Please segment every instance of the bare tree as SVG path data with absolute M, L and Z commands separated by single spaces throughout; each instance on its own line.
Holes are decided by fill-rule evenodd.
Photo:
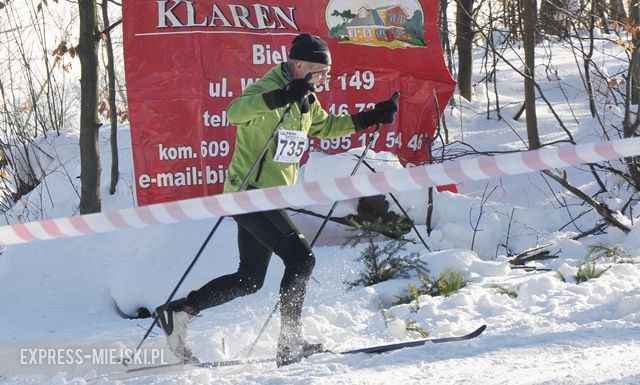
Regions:
M 502 12 L 497 11 L 492 13 L 498 18 L 494 22 L 502 23 L 508 30 L 509 34 L 507 39 L 512 41 L 520 39 L 522 35 L 519 0 L 501 0 L 500 2 L 502 6 Z
M 591 16 L 592 20 L 588 23 L 592 24 L 596 22 L 596 18 L 600 22 L 598 23 L 602 29 L 604 33 L 610 33 L 608 15 L 606 11 L 607 5 L 605 0 L 592 0 L 591 5 Z
M 441 45 L 442 49 L 445 54 L 447 63 L 447 67 L 451 73 L 453 66 L 452 61 L 452 55 L 451 48 L 449 40 L 449 33 L 447 12 L 448 8 L 448 0 L 440 0 L 438 22 L 439 29 L 441 40 Z
M 609 4 L 610 16 L 610 20 L 616 22 L 622 26 L 625 22 L 627 15 L 623 4 L 623 0 L 610 0 Z
M 116 102 L 116 79 L 114 57 L 111 35 L 110 30 L 114 27 L 109 25 L 108 0 L 102 0 L 101 8 L 103 21 L 105 28 L 101 35 L 104 39 L 107 53 L 107 61 L 106 65 L 108 80 L 108 95 L 109 115 L 111 126 L 110 135 L 111 161 L 110 194 L 114 194 L 116 190 L 116 186 L 119 178 L 119 172 L 118 168 L 119 162 L 118 153 L 117 130 L 118 120 Z M 120 23 L 118 21 L 114 26 Z
M 470 101 L 472 97 L 473 54 L 473 40 L 474 36 L 473 19 L 473 0 L 457 0 L 456 23 L 456 30 L 457 36 L 456 41 L 456 45 L 458 52 L 458 73 L 457 80 L 459 89 L 461 96 Z
M 630 17 L 632 24 L 633 53 L 630 65 L 630 79 L 632 91 L 631 92 L 631 100 L 633 104 L 638 104 L 640 97 L 640 33 L 637 28 L 640 24 L 640 0 L 630 0 Z
M 632 121 L 631 103 L 637 105 L 640 94 L 640 32 L 637 27 L 640 27 L 640 0 L 631 0 L 629 4 L 630 14 L 630 23 L 627 28 L 632 37 L 632 53 L 627 78 L 627 82 L 625 114 L 623 122 L 623 136 L 626 138 L 640 135 L 640 113 L 635 112 L 635 119 Z M 625 158 L 628 171 L 637 189 L 640 188 L 640 157 Z
M 592 4 L 591 12 L 588 17 L 589 23 L 588 27 L 589 35 L 589 49 L 584 54 L 584 83 L 586 86 L 590 109 L 592 117 L 596 117 L 597 113 L 595 103 L 593 85 L 591 77 L 591 68 L 593 64 L 592 58 L 594 51 L 594 41 L 595 31 L 597 27 L 596 24 L 596 12 L 597 2 L 594 0 Z M 579 41 L 582 45 L 582 40 Z
M 79 0 L 80 32 L 79 42 L 77 49 L 81 64 L 81 95 L 80 140 L 81 178 L 80 214 L 97 212 L 101 210 L 100 174 L 101 172 L 98 135 L 100 124 L 97 116 L 98 66 L 97 43 L 96 4 L 95 0 Z
M 564 83 L 553 63 L 553 50 L 557 48 L 573 50 L 576 70 L 583 83 L 585 92 L 591 97 L 594 117 L 602 130 L 603 139 L 608 139 L 616 134 L 622 137 L 623 131 L 619 126 L 620 113 L 625 105 L 624 136 L 637 136 L 640 132 L 639 115 L 629 107 L 632 91 L 640 89 L 633 79 L 640 79 L 640 60 L 633 62 L 634 49 L 640 45 L 634 25 L 640 25 L 628 20 L 624 29 L 617 28 L 615 34 L 625 33 L 634 40 L 626 44 L 626 37 L 602 35 L 608 13 L 600 8 L 598 0 L 564 2 L 569 8 L 561 8 L 557 5 L 556 10 L 564 29 L 562 37 L 538 45 L 538 52 L 544 49 L 549 57 L 548 63 L 538 63 L 538 69 L 546 70 L 547 78 L 536 79 L 534 53 L 536 46 L 536 11 L 533 2 L 520 1 L 517 13 L 522 15 L 522 34 L 510 33 L 519 30 L 507 22 L 513 12 L 512 6 L 517 0 L 501 0 L 489 3 L 489 8 L 475 13 L 472 21 L 479 38 L 477 42 L 484 41 L 482 48 L 492 50 L 485 55 L 487 61 L 493 55 L 495 62 L 478 69 L 488 81 L 498 69 L 497 64 L 506 64 L 510 70 L 522 76 L 525 86 L 525 109 L 529 104 L 534 112 L 536 98 L 542 101 L 555 118 L 558 126 L 566 132 L 566 138 L 544 144 L 550 145 L 560 142 L 577 143 L 565 122 L 567 115 L 558 113 L 558 108 L 545 92 L 549 89 L 560 90 L 565 97 L 568 110 L 573 111 L 571 95 L 574 91 Z M 559 184 L 575 201 L 561 200 L 560 204 L 568 208 L 571 204 L 589 207 L 582 213 L 595 213 L 601 217 L 597 232 L 611 225 L 623 231 L 628 231 L 626 224 L 616 219 L 617 213 L 602 202 L 619 189 L 617 184 L 610 184 L 615 180 L 625 180 L 632 187 L 624 192 L 627 203 L 619 209 L 622 214 L 629 209 L 631 201 L 637 199 L 632 191 L 640 185 L 640 161 L 632 157 L 625 160 L 624 169 L 615 161 L 586 165 L 583 170 L 591 173 L 599 190 L 586 192 L 571 184 L 568 178 L 561 173 L 550 171 L 544 174 Z M 623 72 L 610 73 L 611 62 L 602 59 L 607 57 L 605 52 L 598 51 L 602 44 L 624 44 L 629 54 L 629 72 L 627 81 L 622 80 Z M 536 125 L 528 121 L 529 149 L 541 146 Z M 488 104 L 497 103 L 490 108 L 498 112 L 498 90 L 494 99 L 487 98 Z M 450 144 L 447 156 L 465 156 L 456 152 Z M 495 39 L 495 30 L 502 34 L 500 39 Z M 630 9 L 640 10 L 639 6 L 632 3 Z M 556 196 L 555 186 L 547 185 Z M 627 88 L 627 95 L 622 91 L 624 84 Z M 571 223 L 576 223 L 576 218 L 571 216 Z M 573 120 L 578 123 L 578 118 L 573 114 Z M 531 118 L 531 114 L 527 109 L 527 117 Z M 493 116 L 487 111 L 487 119 Z M 503 6 L 492 7 L 495 3 Z M 594 231 L 588 229 L 585 234 Z M 640 0 L 633 0 L 637 5 Z
M 529 149 L 536 149 L 540 147 L 540 141 L 538 131 L 536 108 L 535 102 L 536 98 L 535 85 L 535 55 L 537 14 L 536 3 L 532 1 L 523 1 L 522 18 L 523 16 L 523 40 L 525 55 L 525 77 L 524 81 L 525 97 L 526 120 Z
M 567 22 L 567 0 L 541 0 L 539 20 L 540 29 L 549 35 L 553 35 L 561 37 L 565 37 L 568 35 Z
M 0 8 L 0 92 L 0 187 L 0 211 L 5 211 L 24 195 L 39 186 L 45 175 L 55 163 L 53 156 L 45 151 L 38 143 L 40 138 L 59 133 L 73 119 L 76 100 L 72 95 L 77 86 L 70 74 L 76 50 L 67 44 L 72 26 L 77 24 L 77 14 L 63 11 L 60 4 L 28 1 L 4 1 L 4 7 Z M 24 214 L 37 213 L 39 219 L 43 217 L 37 208 L 26 208 Z M 27 215 L 22 215 L 23 220 L 29 219 Z M 46 186 L 42 186 L 41 191 L 46 191 Z M 46 202 L 46 198 L 42 197 L 41 201 Z

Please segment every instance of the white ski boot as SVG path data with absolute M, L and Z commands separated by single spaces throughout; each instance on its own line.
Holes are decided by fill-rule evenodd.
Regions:
M 158 323 L 163 330 L 166 336 L 169 348 L 183 363 L 196 363 L 200 361 L 193 355 L 190 349 L 186 346 L 187 336 L 187 328 L 189 323 L 196 317 L 196 313 L 193 308 L 185 304 L 184 298 L 170 302 L 167 306 L 160 306 L 155 310 L 154 315 L 158 317 Z

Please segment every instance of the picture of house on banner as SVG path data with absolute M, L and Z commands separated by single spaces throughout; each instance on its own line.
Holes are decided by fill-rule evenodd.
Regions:
M 427 47 L 429 43 L 425 40 L 424 31 L 424 15 L 421 3 L 417 0 L 395 0 L 396 4 L 390 5 L 383 0 L 331 0 L 326 9 L 327 23 L 329 30 L 329 37 L 336 39 L 342 43 L 376 46 L 381 46 L 392 48 Z M 355 2 L 360 4 L 351 9 Z
M 390 42 L 395 40 L 406 41 L 410 39 L 411 35 L 406 32 L 405 25 L 409 16 L 401 6 L 397 5 L 388 6 L 371 9 L 361 7 L 358 11 L 355 18 L 344 25 L 348 39 L 355 43 L 373 43 L 377 41 L 385 41 Z

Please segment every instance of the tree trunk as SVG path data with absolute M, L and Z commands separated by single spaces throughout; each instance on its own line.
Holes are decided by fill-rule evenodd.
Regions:
M 110 118 L 111 128 L 110 132 L 111 166 L 110 187 L 109 191 L 112 196 L 115 193 L 118 180 L 119 180 L 119 172 L 118 168 L 119 164 L 117 136 L 117 118 L 116 95 L 115 85 L 116 81 L 113 46 L 109 30 L 108 1 L 102 0 L 102 16 L 105 29 L 107 57 L 108 61 L 106 66 L 108 77 L 108 100 L 110 108 Z
M 634 105 L 638 104 L 640 97 L 640 32 L 637 31 L 637 27 L 640 26 L 640 0 L 630 0 L 630 17 L 635 31 L 632 37 L 634 45 L 630 66 L 630 73 L 632 102 Z
M 509 21 L 508 24 L 511 37 L 511 41 L 516 41 L 521 39 L 522 31 L 520 19 L 520 6 L 519 4 L 520 0 L 513 0 L 509 2 L 509 7 L 507 15 Z
M 457 2 L 456 21 L 456 29 L 457 35 L 456 44 L 458 51 L 458 72 L 457 81 L 461 96 L 468 100 L 471 100 L 472 94 L 472 74 L 473 49 L 472 44 L 474 33 L 472 23 L 472 16 L 473 0 L 460 0 Z
M 610 0 L 610 4 L 609 8 L 610 12 L 610 20 L 614 21 L 620 24 L 620 25 L 624 25 L 627 15 L 623 4 L 623 0 Z
M 592 59 L 594 48 L 594 40 L 596 24 L 595 18 L 598 5 L 596 0 L 594 0 L 592 4 L 592 11 L 590 15 L 589 36 L 589 49 L 584 55 L 584 61 L 585 81 L 587 89 L 587 93 L 589 101 L 590 111 L 593 118 L 595 118 L 597 113 L 594 96 L 593 83 L 591 79 L 591 69 Z
M 633 114 L 630 107 L 631 104 L 637 104 L 640 93 L 640 32 L 637 32 L 637 28 L 633 28 L 635 32 L 632 37 L 634 49 L 632 53 L 627 82 L 627 100 L 625 106 L 625 115 L 623 123 L 625 138 L 636 137 L 640 126 L 640 114 L 635 113 L 635 121 L 631 121 Z M 634 182 L 636 190 L 640 189 L 640 156 L 625 158 L 629 174 Z M 631 0 L 629 4 L 629 15 L 632 25 L 636 27 L 640 25 L 640 0 Z
M 525 77 L 524 82 L 526 117 L 526 121 L 529 149 L 536 149 L 540 147 L 540 143 L 537 124 L 537 119 L 535 101 L 536 97 L 535 90 L 535 53 L 536 31 L 536 24 L 537 18 L 535 2 L 529 1 L 523 1 L 522 18 L 523 16 L 523 40 L 525 55 Z
M 96 28 L 96 0 L 79 0 L 80 35 L 77 50 L 81 65 L 81 80 L 80 144 L 81 178 L 80 214 L 84 214 L 97 212 L 101 211 L 100 176 L 101 169 L 100 164 L 98 134 L 100 124 L 97 115 L 97 89 L 98 66 Z
M 565 26 L 566 18 L 561 11 L 566 9 L 565 0 L 542 0 L 540 8 L 540 29 L 548 34 L 560 37 L 567 36 L 568 32 Z
M 632 90 L 631 95 L 632 96 L 631 100 L 633 105 L 637 105 L 640 98 L 640 47 L 636 46 L 633 51 L 631 59 L 630 67 L 631 83 Z M 639 43 L 640 43 L 640 39 L 634 39 Z
M 447 67 L 450 73 L 453 69 L 451 46 L 449 41 L 448 22 L 447 14 L 448 4 L 447 0 L 440 0 L 439 12 L 438 23 L 440 34 L 441 47 L 447 58 Z
M 591 17 L 600 17 L 600 26 L 605 34 L 609 34 L 610 33 L 608 17 L 607 12 L 607 5 L 605 0 L 593 0 L 592 7 Z

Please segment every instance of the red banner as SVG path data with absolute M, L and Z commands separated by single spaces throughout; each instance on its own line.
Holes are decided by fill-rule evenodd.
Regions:
M 331 113 L 353 113 L 370 108 L 377 102 L 388 98 L 395 89 L 401 92 L 399 112 L 393 125 L 384 125 L 373 147 L 374 151 L 389 151 L 397 155 L 404 165 L 420 164 L 429 160 L 428 138 L 433 137 L 437 124 L 437 106 L 446 107 L 455 87 L 443 61 L 437 26 L 438 0 L 265 0 L 261 2 L 240 0 L 128 0 L 123 2 L 123 15 L 125 66 L 138 204 L 142 205 L 221 193 L 235 142 L 235 127 L 228 122 L 225 110 L 230 101 L 241 94 L 244 88 L 275 65 L 285 61 L 291 41 L 302 31 L 318 35 L 328 42 L 333 58 L 331 73 L 324 85 L 316 89 L 318 98 L 324 108 Z M 328 140 L 310 139 L 310 149 L 336 153 L 367 145 L 371 132 L 362 132 L 348 137 Z

